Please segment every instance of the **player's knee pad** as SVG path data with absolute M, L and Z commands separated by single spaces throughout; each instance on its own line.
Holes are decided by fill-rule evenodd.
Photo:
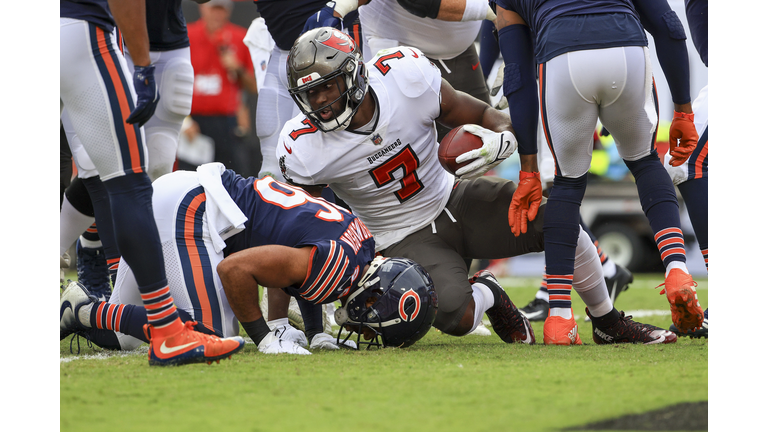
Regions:
M 72 155 L 74 161 L 77 169 L 77 177 L 82 179 L 98 176 L 99 174 L 95 166 L 82 143 L 78 135 L 74 134 L 74 131 L 70 131 L 65 127 L 67 131 L 67 137 Z
M 73 180 L 65 192 L 66 197 L 70 204 L 79 212 L 85 215 L 93 217 L 94 215 L 93 205 L 85 183 L 82 179 L 78 177 Z
M 153 181 L 163 175 L 171 172 L 175 163 L 180 129 L 174 127 L 182 124 L 168 124 L 164 127 L 156 124 L 150 127 L 145 127 L 147 146 L 149 157 L 147 171 L 151 181 Z
M 259 139 L 263 146 L 269 137 L 274 137 L 272 147 L 273 149 L 277 139 L 277 134 L 284 123 L 279 123 L 279 95 L 277 89 L 269 87 L 265 87 L 259 91 L 259 99 L 256 110 L 255 126 Z
M 159 84 L 160 99 L 158 108 L 154 116 L 161 120 L 181 124 L 185 117 L 190 114 L 191 109 L 194 81 L 194 71 L 192 65 L 188 60 L 181 58 L 172 58 L 166 64 L 161 78 Z

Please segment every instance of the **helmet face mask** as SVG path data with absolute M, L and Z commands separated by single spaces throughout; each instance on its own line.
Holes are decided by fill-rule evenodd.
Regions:
M 367 72 L 359 49 L 351 38 L 339 30 L 328 27 L 322 27 L 306 32 L 298 38 L 291 49 L 287 63 L 287 70 L 289 93 L 301 110 L 319 130 L 325 132 L 348 127 L 364 98 L 368 88 Z M 323 88 L 328 85 L 336 85 L 339 97 L 320 107 L 315 108 L 311 107 L 309 91 Z M 324 120 L 319 113 L 329 108 L 333 111 L 330 119 Z M 335 103 L 337 108 L 332 108 Z
M 335 312 L 335 319 L 341 327 L 337 336 L 337 342 L 342 340 L 341 333 L 345 327 L 357 333 L 358 346 L 363 345 L 382 347 L 406 347 L 412 345 L 426 334 L 434 321 L 438 305 L 437 298 L 431 278 L 420 265 L 409 259 L 376 257 L 373 261 L 353 292 L 348 297 L 345 304 Z M 361 335 L 365 335 L 370 341 L 360 341 Z M 353 335 L 350 331 L 345 341 Z

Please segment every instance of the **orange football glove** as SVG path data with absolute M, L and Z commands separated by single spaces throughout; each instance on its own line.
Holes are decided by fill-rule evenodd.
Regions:
M 696 147 L 699 137 L 694 124 L 694 114 L 683 113 L 675 111 L 673 120 L 670 127 L 669 134 L 669 140 L 670 144 L 669 153 L 671 157 L 670 164 L 673 166 L 679 166 L 685 162 Z
M 535 219 L 538 213 L 539 206 L 542 200 L 542 189 L 539 172 L 531 173 L 520 171 L 520 181 L 511 201 L 508 213 L 508 219 L 512 233 L 516 236 L 527 232 L 527 222 Z

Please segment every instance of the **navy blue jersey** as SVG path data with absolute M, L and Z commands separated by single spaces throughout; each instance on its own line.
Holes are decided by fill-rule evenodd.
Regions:
M 269 32 L 278 47 L 283 50 L 290 50 L 294 42 L 299 36 L 308 18 L 326 5 L 327 0 L 254 0 L 260 14 L 264 19 Z
M 187 34 L 186 22 L 182 12 L 181 4 L 181 0 L 146 0 L 146 15 L 147 25 L 150 47 L 150 51 L 168 51 L 190 46 Z
M 685 0 L 686 15 L 690 30 L 693 43 L 703 63 L 708 67 L 708 0 Z
M 607 48 L 621 46 L 647 46 L 647 38 L 634 8 L 630 0 L 490 0 L 503 8 L 518 13 L 531 29 L 535 44 L 535 54 L 537 63 L 543 63 L 563 53 L 578 50 Z
M 243 231 L 226 240 L 225 256 L 252 247 L 264 245 L 282 245 L 292 247 L 313 246 L 311 258 L 306 280 L 301 286 L 287 287 L 288 293 L 315 303 L 326 303 L 334 301 L 348 292 L 350 287 L 363 275 L 363 269 L 374 257 L 375 247 L 372 235 L 361 221 L 346 210 L 322 199 L 310 196 L 304 190 L 278 182 L 268 176 L 261 179 L 243 178 L 230 169 L 222 174 L 222 184 L 238 206 L 248 218 Z
M 112 32 L 115 26 L 115 21 L 109 9 L 108 0 L 60 0 L 60 17 L 72 18 L 90 22 L 108 32 Z

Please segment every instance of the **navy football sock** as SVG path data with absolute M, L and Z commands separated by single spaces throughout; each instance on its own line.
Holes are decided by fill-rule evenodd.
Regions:
M 152 188 L 150 180 L 144 172 L 140 174 L 129 174 L 111 179 L 103 183 L 108 192 L 111 204 L 115 238 L 122 256 L 134 272 L 139 288 L 166 283 L 163 255 L 159 237 L 152 210 Z
M 580 229 L 579 223 L 580 219 L 579 209 L 585 192 L 587 175 L 576 178 L 568 178 L 556 175 L 547 203 L 544 216 L 545 261 L 550 308 L 571 309 L 570 294 L 575 263 L 575 257 Z

